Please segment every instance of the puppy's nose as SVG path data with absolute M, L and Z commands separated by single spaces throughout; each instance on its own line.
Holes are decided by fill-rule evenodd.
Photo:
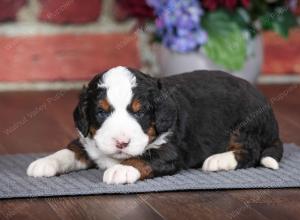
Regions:
M 116 143 L 116 147 L 120 149 L 126 148 L 128 146 L 129 142 L 128 140 L 127 142 L 121 141 L 117 141 Z

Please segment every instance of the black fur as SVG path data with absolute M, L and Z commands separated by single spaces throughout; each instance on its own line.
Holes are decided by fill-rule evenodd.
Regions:
M 157 136 L 168 131 L 172 133 L 168 138 L 168 142 L 158 149 L 147 150 L 140 158 L 147 162 L 152 168 L 154 176 L 172 174 L 181 169 L 201 167 L 205 159 L 214 154 L 234 149 L 235 155 L 238 162 L 238 168 L 244 168 L 257 166 L 262 156 L 270 156 L 280 162 L 283 150 L 279 135 L 277 123 L 272 110 L 265 97 L 246 81 L 220 71 L 197 71 L 160 79 L 147 76 L 136 70 L 129 69 L 137 78 L 137 86 L 133 91 L 136 98 L 141 101 L 143 108 L 138 114 L 131 112 L 141 125 L 145 132 L 154 122 Z M 96 85 L 101 79 L 100 75 L 89 83 L 88 90 L 84 91 L 80 98 L 80 103 L 74 113 L 74 118 L 77 128 L 86 136 L 88 132 L 88 127 L 93 126 L 97 128 L 101 126 L 101 119 L 96 117 L 97 113 L 95 105 L 99 98 L 104 96 L 105 92 L 98 89 Z
M 87 136 L 89 127 L 89 122 L 87 110 L 88 110 L 88 98 L 87 89 L 85 88 L 82 89 L 79 99 L 79 103 L 78 105 L 75 109 L 73 113 L 73 117 L 75 124 L 75 125 L 84 136 Z

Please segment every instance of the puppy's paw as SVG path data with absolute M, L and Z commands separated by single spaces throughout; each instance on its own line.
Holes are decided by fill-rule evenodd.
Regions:
M 218 154 L 215 154 L 207 158 L 204 162 L 202 168 L 202 170 L 207 171 L 211 171 L 230 170 L 234 170 L 237 166 L 237 160 L 236 160 L 233 152 L 231 151 L 227 152 Z
M 122 184 L 133 183 L 140 179 L 141 173 L 135 168 L 131 166 L 117 164 L 107 169 L 104 173 L 103 178 L 103 182 L 107 183 L 108 184 Z
M 30 164 L 27 170 L 27 174 L 28 176 L 37 177 L 49 177 L 54 176 L 57 174 L 58 174 L 59 165 L 57 161 L 58 160 L 52 159 L 54 158 L 44 157 L 46 158 L 42 158 L 38 159 Z
M 265 157 L 263 157 L 260 162 L 264 167 L 276 170 L 279 169 L 279 164 L 276 159 L 273 158 L 269 156 Z

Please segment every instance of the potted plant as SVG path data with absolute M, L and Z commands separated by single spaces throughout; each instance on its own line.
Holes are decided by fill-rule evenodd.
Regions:
M 290 7 L 293 1 L 277 0 L 190 0 L 147 0 L 148 5 L 153 7 L 156 17 L 155 22 L 156 30 L 154 36 L 155 43 L 153 47 L 157 62 L 160 68 L 160 72 L 165 76 L 190 71 L 197 69 L 217 69 L 224 70 L 254 83 L 260 72 L 263 59 L 262 42 L 260 34 L 262 30 L 273 30 L 284 37 L 288 37 L 288 30 L 296 24 L 296 18 L 291 12 Z

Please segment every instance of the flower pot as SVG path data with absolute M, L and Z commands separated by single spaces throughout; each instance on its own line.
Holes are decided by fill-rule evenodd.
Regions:
M 260 36 L 257 37 L 248 42 L 247 48 L 248 56 L 244 66 L 241 70 L 231 72 L 214 63 L 203 53 L 201 49 L 199 51 L 188 53 L 178 53 L 172 51 L 160 44 L 153 44 L 153 51 L 156 57 L 156 60 L 160 70 L 160 76 L 168 76 L 200 69 L 213 70 L 222 70 L 230 73 L 238 77 L 245 79 L 251 83 L 255 83 L 260 73 L 263 59 L 262 41 Z

